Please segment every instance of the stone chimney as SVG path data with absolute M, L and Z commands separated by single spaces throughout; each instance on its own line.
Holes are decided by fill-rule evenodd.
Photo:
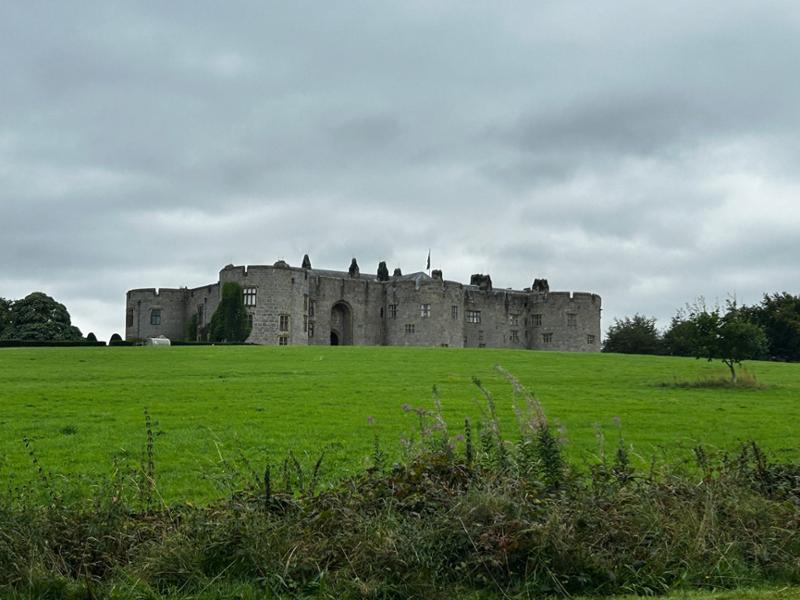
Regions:
M 470 280 L 470 284 L 479 287 L 480 290 L 485 291 L 492 291 L 492 281 L 490 275 L 477 274 L 473 274 Z
M 549 284 L 547 279 L 542 279 L 536 278 L 533 283 L 532 287 L 532 291 L 542 293 L 549 293 Z

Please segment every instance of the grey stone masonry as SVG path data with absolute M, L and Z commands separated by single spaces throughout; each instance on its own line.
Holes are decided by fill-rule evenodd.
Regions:
M 567 351 L 600 351 L 601 299 L 597 294 L 576 292 L 550 292 L 547 280 L 537 279 L 532 287 L 524 290 L 494 289 L 489 275 L 473 275 L 470 285 L 444 279 L 440 271 L 395 275 L 382 282 L 376 276 L 361 273 L 354 260 L 348 271 L 292 267 L 282 260 L 270 265 L 248 266 L 228 265 L 221 270 L 217 282 L 197 288 L 150 288 L 129 290 L 126 303 L 126 340 L 163 335 L 174 340 L 187 340 L 191 321 L 195 316 L 200 330 L 207 326 L 219 303 L 221 285 L 227 282 L 239 283 L 245 291 L 245 304 L 254 324 L 248 342 L 273 345 L 359 345 L 487 347 Z

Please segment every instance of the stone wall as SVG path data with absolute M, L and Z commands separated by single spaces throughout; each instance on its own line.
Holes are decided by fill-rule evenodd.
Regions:
M 186 332 L 186 303 L 189 292 L 187 288 L 173 289 L 163 288 L 159 289 L 151 288 L 129 290 L 126 299 L 126 320 L 125 335 L 126 339 L 140 339 L 159 336 L 163 335 L 171 339 L 184 339 Z
M 538 293 L 532 292 L 529 304 L 529 336 L 532 343 L 530 347 L 534 349 L 566 351 L 600 351 L 601 317 L 601 299 L 596 294 L 560 292 Z
M 381 317 L 384 295 L 383 284 L 369 277 L 350 277 L 347 273 L 340 277 L 309 271 L 309 297 L 313 305 L 314 336 L 309 339 L 309 343 L 327 345 L 331 343 L 331 331 L 336 330 L 340 344 L 350 342 L 356 345 L 381 345 L 383 341 L 383 322 Z M 332 318 L 339 317 L 344 313 L 349 313 L 349 323 L 332 322 Z M 334 308 L 337 304 L 341 307 L 334 313 Z
M 509 290 L 481 290 L 474 286 L 465 286 L 465 346 L 472 347 L 527 348 L 524 321 L 526 314 L 527 295 L 523 292 L 517 292 Z M 470 312 L 479 313 L 470 320 Z M 477 320 L 481 322 L 470 322 Z
M 241 285 L 243 289 L 255 289 L 255 306 L 247 306 L 247 312 L 253 316 L 253 326 L 247 342 L 259 344 L 278 345 L 283 337 L 286 345 L 307 344 L 308 338 L 304 320 L 305 313 L 304 300 L 308 293 L 308 274 L 305 270 L 284 266 L 254 266 L 246 267 L 229 265 L 220 271 L 220 284 L 235 282 Z
M 601 298 L 591 293 L 550 292 L 547 286 L 525 291 L 492 289 L 488 275 L 482 287 L 443 280 L 439 271 L 433 279 L 422 272 L 381 282 L 372 276 L 292 267 L 280 260 L 272 266 L 227 266 L 220 271 L 219 282 L 193 289 L 142 289 L 128 291 L 126 310 L 126 339 L 164 335 L 172 339 L 185 339 L 189 318 L 197 313 L 200 327 L 207 325 L 219 303 L 221 285 L 231 281 L 255 292 L 255 305 L 246 307 L 253 320 L 253 327 L 248 341 L 255 344 L 330 345 L 332 330 L 340 344 L 410 346 L 488 347 L 573 351 L 600 351 Z M 161 310 L 161 324 L 150 324 L 153 310 Z
M 187 334 L 189 321 L 195 313 L 198 318 L 198 337 L 201 330 L 209 325 L 210 321 L 220 302 L 220 287 L 218 283 L 191 289 L 190 288 L 186 308 L 186 312 Z
M 418 279 L 391 280 L 385 284 L 386 295 L 385 320 L 385 344 L 395 346 L 440 346 L 463 347 L 463 285 L 459 283 L 419 277 Z M 453 307 L 456 307 L 456 317 L 453 319 Z

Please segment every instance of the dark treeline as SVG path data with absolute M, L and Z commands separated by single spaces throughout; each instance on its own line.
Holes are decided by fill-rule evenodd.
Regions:
M 765 295 L 759 304 L 752 306 L 740 306 L 733 302 L 728 302 L 725 307 L 708 308 L 702 299 L 678 312 L 664 331 L 658 329 L 655 318 L 638 314 L 616 320 L 608 329 L 603 345 L 603 352 L 707 357 L 722 358 L 721 354 L 740 353 L 741 360 L 750 359 L 789 361 L 800 361 L 800 297 L 784 292 Z M 709 348 L 712 344 L 729 343 L 727 348 Z

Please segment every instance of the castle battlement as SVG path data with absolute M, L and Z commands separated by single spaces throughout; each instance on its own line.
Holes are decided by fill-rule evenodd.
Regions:
M 444 279 L 439 271 L 392 275 L 382 281 L 377 275 L 361 273 L 355 258 L 347 271 L 313 269 L 306 255 L 300 268 L 280 260 L 271 265 L 227 265 L 220 270 L 218 282 L 195 288 L 142 288 L 128 291 L 126 306 L 126 339 L 162 336 L 177 340 L 187 339 L 190 323 L 197 323 L 199 338 L 219 304 L 221 284 L 234 281 L 244 288 L 245 304 L 253 325 L 249 341 L 258 344 L 297 345 L 385 345 L 516 348 L 573 351 L 599 351 L 600 345 L 601 297 L 589 292 L 550 291 L 547 280 L 535 279 L 532 287 L 522 290 L 494 288 L 490 275 L 475 274 L 468 283 Z

